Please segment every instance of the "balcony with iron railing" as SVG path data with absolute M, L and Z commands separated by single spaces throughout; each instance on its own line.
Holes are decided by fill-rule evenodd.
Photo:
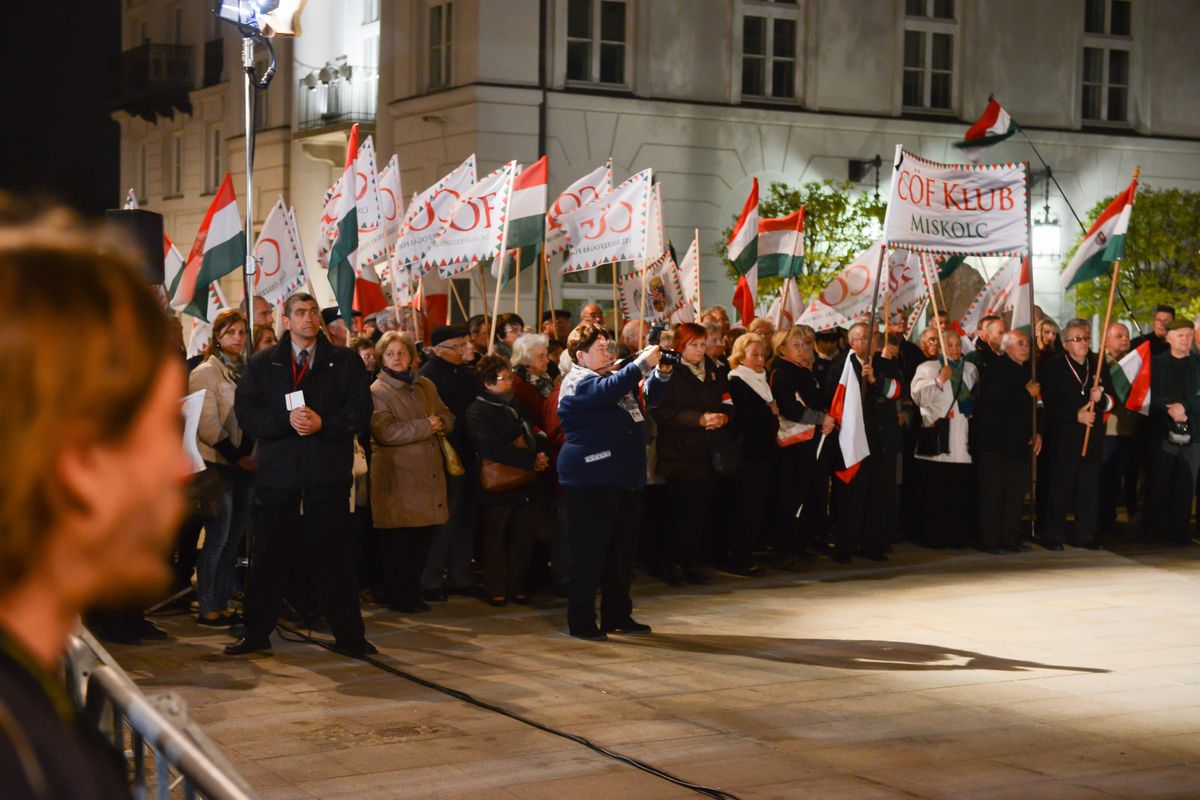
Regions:
M 378 83 L 378 72 L 376 68 L 338 64 L 329 64 L 320 70 L 311 72 L 298 82 L 298 114 L 297 133 L 312 134 L 326 129 L 344 127 L 357 123 L 373 124 L 375 120 Z
M 173 117 L 176 110 L 191 114 L 192 108 L 188 95 L 193 88 L 193 50 L 191 46 L 147 43 L 121 53 L 116 108 L 153 122 L 157 116 Z
M 204 48 L 203 82 L 202 87 L 208 87 L 221 83 L 224 69 L 224 41 L 221 37 L 206 42 Z

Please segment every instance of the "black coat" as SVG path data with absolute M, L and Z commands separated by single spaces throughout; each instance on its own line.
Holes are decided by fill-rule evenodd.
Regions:
M 294 361 L 290 333 L 285 333 L 276 347 L 253 355 L 236 389 L 234 412 L 241 430 L 258 441 L 256 482 L 259 487 L 303 492 L 315 490 L 348 491 L 352 482 L 353 439 L 368 429 L 373 408 L 368 375 L 361 359 L 352 350 L 333 346 L 319 333 L 308 367 L 298 385 L 294 381 Z M 303 391 L 305 404 L 321 417 L 323 427 L 313 435 L 302 437 L 291 427 L 285 397 L 297 389 Z
M 471 446 L 480 458 L 510 466 L 528 470 L 534 470 L 537 453 L 549 450 L 545 438 L 532 435 L 515 403 L 490 393 L 482 393 L 466 410 L 465 425 Z M 532 483 L 504 493 L 496 493 L 480 490 L 477 496 L 481 505 L 516 505 L 540 496 L 543 484 L 540 474 Z M 519 439 L 524 441 L 524 448 L 514 443 Z
M 1086 455 L 1081 457 L 1086 427 L 1077 420 L 1077 412 L 1088 403 L 1097 359 L 1095 354 L 1089 353 L 1083 366 L 1076 363 L 1066 355 L 1047 361 L 1038 373 L 1046 415 L 1044 452 L 1049 461 L 1082 461 L 1097 462 L 1101 460 L 1104 436 L 1103 411 L 1110 408 L 1114 398 L 1108 366 L 1104 366 L 1101 373 L 1101 385 L 1108 397 L 1095 406 L 1096 416 Z
M 731 375 L 729 381 L 729 391 L 737 414 L 732 429 L 741 439 L 740 453 L 742 461 L 758 463 L 769 461 L 775 454 L 778 448 L 776 441 L 779 424 L 779 419 L 769 405 L 750 386 L 735 375 Z
M 1181 375 L 1182 379 L 1177 386 L 1175 360 L 1168 351 L 1152 358 L 1150 366 L 1151 385 L 1150 392 L 1150 416 L 1151 431 L 1156 438 L 1166 440 L 1170 419 L 1165 406 L 1177 402 L 1183 405 L 1187 414 L 1192 444 L 1200 440 L 1200 357 L 1191 353 L 1183 361 Z
M 874 383 L 867 382 L 863 405 L 864 423 L 868 444 L 873 455 L 881 453 L 883 449 L 898 450 L 901 444 L 901 430 L 898 417 L 900 397 L 907 393 L 900 364 L 897 359 L 886 359 L 877 353 L 871 360 L 876 379 Z M 823 402 L 826 407 L 831 407 L 846 360 L 853 351 L 848 351 L 839 356 L 830 367 L 827 380 L 823 385 Z M 856 356 L 852 361 L 854 374 L 862 386 L 861 367 Z
M 1169 351 L 1169 346 L 1164 337 L 1159 337 L 1152 331 L 1138 336 L 1131 340 L 1131 350 L 1137 349 L 1142 343 L 1150 342 L 1150 351 L 1152 356 L 1156 356 Z
M 795 422 L 820 425 L 824 418 L 824 412 L 828 409 L 823 397 L 821 385 L 813 371 L 778 357 L 773 363 L 769 379 L 772 390 L 782 418 Z
M 1024 387 L 1031 378 L 1031 362 L 1019 365 L 1004 355 L 993 359 L 988 368 L 980 373 L 975 414 L 970 423 L 972 451 L 998 454 L 1013 458 L 1029 457 L 1034 430 L 1033 400 Z
M 674 367 L 662 403 L 652 411 L 659 431 L 656 442 L 659 474 L 667 479 L 697 480 L 713 476 L 710 451 L 711 433 L 700 427 L 700 417 L 706 413 L 723 413 L 729 415 L 731 425 L 735 414 L 732 402 L 723 402 L 729 395 L 728 384 L 717 364 L 705 357 L 705 379 L 703 384 L 684 363 Z
M 468 408 L 483 389 L 477 373 L 471 364 L 454 365 L 435 355 L 421 366 L 419 374 L 433 382 L 446 406 L 457 419 L 464 419 Z M 472 459 L 471 446 L 468 440 L 465 425 L 459 426 L 455 425 L 455 431 L 447 437 L 463 459 Z

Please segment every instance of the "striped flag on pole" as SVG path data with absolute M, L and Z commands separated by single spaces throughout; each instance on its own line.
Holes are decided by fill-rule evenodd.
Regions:
M 1148 416 L 1150 404 L 1150 362 L 1151 358 L 1150 341 L 1146 341 L 1120 359 L 1115 369 L 1109 368 L 1116 394 L 1128 410 Z
M 798 276 L 802 273 L 804 260 L 803 224 L 805 209 L 802 207 L 791 214 L 780 218 L 761 219 L 758 225 L 758 278 L 777 276 L 785 278 Z
M 758 180 L 754 177 L 751 189 L 727 245 L 727 257 L 732 263 L 739 276 L 732 304 L 738 309 L 742 324 L 747 325 L 754 319 L 754 311 L 756 300 L 758 272 L 757 267 L 759 215 L 758 207 L 759 197 Z
M 1123 192 L 1114 198 L 1092 225 L 1078 247 L 1070 262 L 1060 276 L 1060 285 L 1065 289 L 1108 273 L 1114 261 L 1122 257 L 1138 182 L 1136 177 Z
M 207 321 L 208 286 L 223 276 L 241 267 L 245 260 L 245 237 L 230 174 L 227 172 L 203 220 L 172 297 L 171 307 L 179 308 L 191 315 Z
M 852 360 L 857 357 L 852 353 L 847 353 L 842 371 L 829 412 L 838 424 L 838 441 L 842 456 L 844 468 L 836 470 L 837 476 L 845 483 L 851 483 L 861 463 L 870 453 L 863 416 L 863 409 L 859 378 L 854 371 Z
M 336 234 L 330 251 L 328 277 L 341 315 L 348 327 L 351 323 L 357 275 L 357 263 L 359 239 L 359 231 L 356 201 L 357 193 L 358 126 L 356 122 L 351 129 L 347 146 L 344 170 L 339 183 L 339 195 L 333 210 L 336 229 Z
M 990 98 L 982 115 L 967 131 L 963 140 L 955 144 L 971 162 L 977 162 L 987 148 L 1013 136 L 1020 129 L 1008 114 L 995 99 Z

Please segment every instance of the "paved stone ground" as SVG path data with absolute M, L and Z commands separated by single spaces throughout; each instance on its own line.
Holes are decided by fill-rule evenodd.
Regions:
M 674 591 L 644 578 L 635 587 L 638 618 L 655 626 L 654 635 L 583 644 L 564 635 L 561 604 L 495 609 L 462 597 L 415 617 L 368 610 L 368 633 L 386 662 L 645 761 L 689 781 L 719 788 L 740 798 L 1195 798 L 1200 797 L 1200 548 L 1056 553 L 1038 551 L 1000 558 L 966 551 L 932 552 L 903 544 L 888 564 L 838 567 L 822 561 L 812 573 L 752 579 L 721 578 L 711 586 Z M 189 702 L 193 715 L 264 798 L 672 798 L 698 795 L 573 743 L 305 643 L 276 642 L 273 657 L 226 659 L 218 651 L 229 640 L 180 616 L 163 618 L 174 640 L 149 647 L 114 647 L 112 651 L 147 693 L 173 689 Z

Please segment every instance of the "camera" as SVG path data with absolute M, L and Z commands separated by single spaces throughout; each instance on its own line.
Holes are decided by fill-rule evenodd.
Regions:
M 649 345 L 655 346 L 659 345 L 661 335 L 667 328 L 667 323 L 659 321 L 652 324 L 648 336 L 647 341 Z M 659 363 L 674 367 L 680 363 L 680 354 L 673 350 L 660 348 L 661 358 Z

